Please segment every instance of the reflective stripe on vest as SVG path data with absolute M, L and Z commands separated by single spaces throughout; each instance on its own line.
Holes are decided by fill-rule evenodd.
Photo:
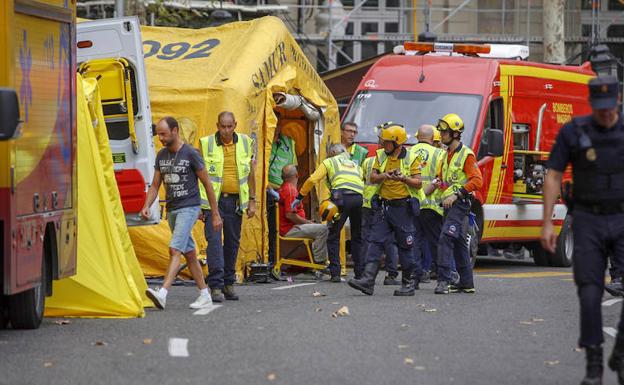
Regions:
M 409 151 L 407 151 L 405 156 L 400 163 L 400 170 L 402 174 L 407 176 L 411 176 L 411 166 L 414 161 L 416 161 L 416 157 Z M 383 149 L 380 149 L 376 152 L 381 172 L 385 172 L 388 156 Z M 411 197 L 418 198 L 421 202 L 425 197 L 423 189 L 417 189 L 406 184 L 406 187 Z M 381 183 L 377 184 L 377 188 L 374 194 L 378 194 L 381 188 Z
M 214 134 L 200 139 L 200 145 L 205 164 L 206 169 L 209 175 L 211 182 L 217 201 L 219 200 L 223 181 L 223 166 L 224 158 L 223 147 L 216 144 L 216 138 Z M 248 182 L 250 171 L 250 166 L 252 155 L 252 141 L 250 137 L 244 134 L 237 134 L 236 152 L 235 156 L 237 169 L 237 175 L 239 182 L 239 202 L 241 210 L 245 210 L 248 206 L 249 196 L 249 189 Z M 210 209 L 207 194 L 202 184 L 199 184 L 202 209 Z
M 362 194 L 364 187 L 364 183 L 362 179 L 361 169 L 356 163 L 348 158 L 345 153 L 324 160 L 323 163 L 328 172 L 328 178 L 331 189 L 348 189 L 356 192 Z
M 420 205 L 421 209 L 430 209 L 435 211 L 442 215 L 443 213 L 443 209 L 440 205 L 441 199 L 441 190 L 437 189 L 428 196 L 423 193 L 426 186 L 430 185 L 440 169 L 441 163 L 444 159 L 445 151 L 435 147 L 427 143 L 419 143 L 410 148 L 410 151 L 418 158 L 420 158 L 421 162 L 425 166 L 421 170 L 421 174 L 423 194 L 423 198 Z
M 463 143 L 460 151 L 453 154 L 449 165 L 447 159 L 444 159 L 442 170 L 442 180 L 448 187 L 441 193 L 441 199 L 443 200 L 458 191 L 467 183 L 468 178 L 463 169 L 465 162 L 469 155 L 473 155 L 473 151 L 464 144 Z
M 269 159 L 269 174 L 268 178 L 270 183 L 279 186 L 283 183 L 282 176 L 282 170 L 284 166 L 296 163 L 295 144 L 294 140 L 288 136 L 280 135 L 278 143 L 273 143 L 271 155 Z
M 365 159 L 362 165 L 362 170 L 364 181 L 365 186 L 363 192 L 363 207 L 371 208 L 371 202 L 373 197 L 378 189 L 378 185 L 370 183 L 370 177 L 372 172 L 372 168 L 374 163 L 375 158 L 374 156 Z

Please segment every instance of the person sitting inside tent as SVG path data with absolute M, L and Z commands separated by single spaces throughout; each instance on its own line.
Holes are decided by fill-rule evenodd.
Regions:
M 312 248 L 313 258 L 316 263 L 322 263 L 326 261 L 328 256 L 327 245 L 328 229 L 326 225 L 307 220 L 302 202 L 291 209 L 292 202 L 296 199 L 298 193 L 297 187 L 298 179 L 298 174 L 296 166 L 292 165 L 285 165 L 282 170 L 282 175 L 283 183 L 279 190 L 280 199 L 279 202 L 279 227 L 280 235 L 288 237 L 313 239 Z

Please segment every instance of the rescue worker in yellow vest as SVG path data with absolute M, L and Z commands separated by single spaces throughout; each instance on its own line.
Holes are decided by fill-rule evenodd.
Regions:
M 277 232 L 275 215 L 277 202 L 279 201 L 279 195 L 278 191 L 283 183 L 282 176 L 282 170 L 287 164 L 298 166 L 295 141 L 290 137 L 282 134 L 281 129 L 282 123 L 279 112 L 275 111 L 278 118 L 271 149 L 271 153 L 269 157 L 268 176 L 269 187 L 267 190 L 266 199 L 269 246 L 269 262 L 275 263 L 275 244 Z
M 418 143 L 410 148 L 410 151 L 418 158 L 421 163 L 421 171 L 422 187 L 424 194 L 424 198 L 421 202 L 421 209 L 419 219 L 422 229 L 423 236 L 422 261 L 423 275 L 420 282 L 428 282 L 433 277 L 437 278 L 437 246 L 439 239 L 442 225 L 443 215 L 443 210 L 441 204 L 441 194 L 436 185 L 432 183 L 440 173 L 445 156 L 445 151 L 439 148 L 434 147 L 433 143 L 436 130 L 434 126 L 428 124 L 420 125 L 417 135 Z
M 438 245 L 438 283 L 434 293 L 439 294 L 447 294 L 452 292 L 475 293 L 472 268 L 467 241 L 467 234 L 469 223 L 469 215 L 473 198 L 472 193 L 476 191 L 482 187 L 482 177 L 474 154 L 470 148 L 461 142 L 461 134 L 464 128 L 463 120 L 456 114 L 450 113 L 439 120 L 437 128 L 440 132 L 442 143 L 448 147 L 447 155 L 442 164 L 441 181 L 435 181 L 435 185 L 440 187 L 442 204 L 444 209 L 444 219 Z M 454 259 L 459 278 L 459 283 L 453 285 L 451 273 L 451 259 Z
M 390 237 L 394 237 L 398 246 L 402 272 L 402 287 L 393 293 L 397 296 L 413 296 L 418 286 L 418 279 L 422 273 L 419 259 L 415 258 L 414 247 L 420 247 L 421 238 L 414 226 L 415 218 L 419 213 L 421 192 L 420 163 L 403 145 L 407 140 L 407 133 L 403 126 L 389 122 L 380 126 L 379 135 L 383 148 L 378 150 L 370 179 L 372 183 L 377 184 L 377 190 L 371 201 L 371 207 L 373 211 L 372 225 L 370 229 L 370 243 L 364 272 L 361 279 L 352 279 L 347 282 L 350 286 L 368 295 L 373 294 L 381 256 L 385 243 Z
M 354 142 L 355 137 L 357 134 L 358 127 L 356 123 L 352 122 L 344 122 L 341 127 L 341 143 L 345 146 L 346 150 L 350 155 L 351 160 L 353 160 L 360 167 L 368 154 L 367 148 L 356 144 Z
M 351 254 L 354 264 L 354 274 L 359 277 L 363 270 L 363 263 L 361 259 L 361 250 L 362 246 L 361 235 L 361 210 L 363 202 L 362 196 L 364 185 L 360 168 L 349 156 L 343 144 L 335 144 L 330 146 L 329 155 L 309 177 L 304 183 L 297 198 L 291 206 L 296 207 L 310 191 L 315 184 L 323 180 L 327 180 L 331 193 L 330 200 L 339 208 L 339 217 L 328 223 L 329 229 L 328 244 L 329 268 L 331 276 L 331 282 L 341 282 L 340 275 L 341 271 L 340 258 L 340 233 L 347 219 L 350 219 L 351 231 Z
M 377 185 L 370 182 L 370 177 L 376 157 L 372 156 L 365 159 L 362 165 L 362 170 L 364 182 L 363 202 L 362 213 L 362 249 L 361 254 L 363 259 L 368 253 L 371 235 L 371 230 L 373 223 L 373 212 L 371 208 L 371 202 L 377 191 Z M 396 279 L 398 275 L 398 249 L 394 239 L 389 239 L 384 243 L 385 264 L 386 276 L 384 279 L 384 285 L 400 285 L 401 283 Z
M 223 111 L 218 116 L 216 133 L 200 139 L 200 147 L 218 204 L 218 208 L 210 207 L 207 200 L 205 190 L 200 186 L 201 201 L 205 219 L 210 217 L 211 210 L 219 209 L 223 224 L 223 230 L 214 230 L 210 221 L 205 221 L 205 235 L 207 242 L 208 285 L 211 289 L 213 302 L 222 302 L 224 298 L 228 300 L 239 300 L 233 288 L 235 280 L 236 261 L 239 248 L 242 219 L 242 215 L 246 212 L 248 218 L 253 217 L 256 211 L 255 182 L 253 162 L 254 142 L 249 136 L 235 132 L 237 124 L 233 112 Z

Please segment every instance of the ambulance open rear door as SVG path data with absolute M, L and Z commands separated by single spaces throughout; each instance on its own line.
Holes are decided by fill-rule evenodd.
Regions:
M 100 90 L 102 103 L 114 165 L 115 175 L 128 225 L 158 224 L 160 216 L 160 206 L 158 200 L 151 207 L 152 217 L 147 221 L 139 220 L 139 213 L 144 203 L 147 191 L 152 181 L 154 173 L 155 152 L 153 143 L 152 124 L 139 25 L 138 20 L 134 17 L 107 19 L 90 22 L 78 23 L 77 36 L 79 71 L 83 76 L 97 79 Z

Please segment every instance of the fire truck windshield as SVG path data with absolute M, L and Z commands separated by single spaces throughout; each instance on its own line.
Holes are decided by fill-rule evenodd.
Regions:
M 377 134 L 373 128 L 378 125 L 390 121 L 404 125 L 408 131 L 408 144 L 416 143 L 415 135 L 419 126 L 423 124 L 437 125 L 437 120 L 449 113 L 456 113 L 462 118 L 465 127 L 462 136 L 462 141 L 470 143 L 473 136 L 482 101 L 482 96 L 471 94 L 401 91 L 361 91 L 356 95 L 345 116 L 344 122 L 351 121 L 356 123 L 359 127 L 356 142 L 365 143 L 377 143 Z

